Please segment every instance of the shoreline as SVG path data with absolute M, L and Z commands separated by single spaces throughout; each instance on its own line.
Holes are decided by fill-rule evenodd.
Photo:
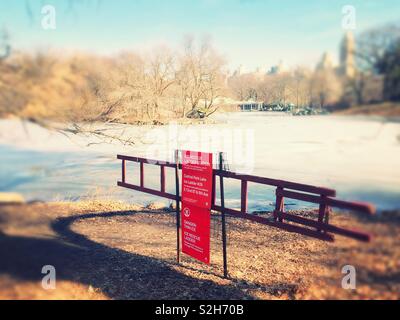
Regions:
M 197 119 L 189 118 L 182 118 L 163 120 L 139 120 L 131 122 L 112 122 L 108 123 L 96 122 L 80 123 L 83 125 L 98 126 L 102 126 L 106 125 L 111 126 L 127 126 L 141 128 L 154 128 L 166 126 L 172 124 L 183 126 L 198 125 L 213 125 L 224 124 L 225 120 L 220 119 L 225 115 L 234 114 L 244 114 L 242 115 L 255 114 L 268 115 L 272 117 L 287 116 L 291 116 L 303 118 L 315 117 L 338 116 L 354 117 L 357 118 L 362 117 L 366 119 L 381 121 L 383 120 L 396 122 L 400 122 L 400 104 L 395 103 L 383 102 L 385 103 L 357 106 L 346 109 L 332 110 L 334 111 L 324 114 L 302 115 L 294 115 L 289 112 L 269 111 L 253 111 L 249 112 L 241 111 L 220 111 L 209 117 Z M 0 117 L 0 121 L 4 121 L 11 120 L 41 125 L 33 120 L 26 119 L 13 115 L 4 115 Z M 45 122 L 56 124 L 61 123 L 56 120 L 49 119 Z M 64 124 L 68 127 L 68 122 Z
M 400 103 L 384 102 L 383 103 L 373 104 L 368 105 L 356 106 L 349 108 L 350 109 L 338 110 L 332 114 L 347 116 L 360 116 L 373 117 L 377 117 L 398 122 L 400 121 Z

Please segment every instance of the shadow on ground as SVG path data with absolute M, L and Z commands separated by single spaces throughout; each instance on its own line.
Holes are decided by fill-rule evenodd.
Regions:
M 53 265 L 57 271 L 57 280 L 67 280 L 77 282 L 98 288 L 111 299 L 247 299 L 251 298 L 239 289 L 229 285 L 225 286 L 219 285 L 211 281 L 191 278 L 176 271 L 162 261 L 113 248 L 91 241 L 86 237 L 71 230 L 71 226 L 74 222 L 86 219 L 99 218 L 105 219 L 120 216 L 128 216 L 135 213 L 129 212 L 107 212 L 109 213 L 89 214 L 57 219 L 50 225 L 60 238 L 40 239 L 36 238 L 9 236 L 0 232 L 0 272 L 21 280 L 41 281 L 43 276 L 41 272 L 43 265 Z

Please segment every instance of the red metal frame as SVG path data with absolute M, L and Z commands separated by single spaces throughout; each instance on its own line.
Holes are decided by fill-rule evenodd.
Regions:
M 212 210 L 222 212 L 222 207 L 216 204 L 216 195 L 215 188 L 217 176 L 221 178 L 241 180 L 241 209 L 237 210 L 228 208 L 224 208 L 224 212 L 230 215 L 287 231 L 296 233 L 326 241 L 334 242 L 334 234 L 366 242 L 370 241 L 371 236 L 366 233 L 355 230 L 346 229 L 329 224 L 329 217 L 331 213 L 331 208 L 337 208 L 360 213 L 371 215 L 375 213 L 375 208 L 371 204 L 365 203 L 350 202 L 336 199 L 336 191 L 332 189 L 286 181 L 267 178 L 256 176 L 239 174 L 232 172 L 221 170 L 213 170 L 213 199 Z M 118 182 L 118 186 L 142 192 L 172 200 L 178 199 L 175 194 L 166 193 L 166 183 L 165 168 L 176 168 L 176 164 L 168 162 L 118 155 L 117 158 L 122 161 L 122 180 Z M 276 187 L 276 207 L 271 219 L 247 213 L 248 186 L 248 182 Z M 303 217 L 290 213 L 285 212 L 284 201 L 286 198 L 298 200 L 319 205 L 319 211 L 318 220 Z M 156 190 L 145 187 L 144 182 L 144 164 L 160 166 L 160 190 Z M 126 161 L 131 162 L 135 162 L 140 164 L 140 186 L 130 184 L 126 182 Z

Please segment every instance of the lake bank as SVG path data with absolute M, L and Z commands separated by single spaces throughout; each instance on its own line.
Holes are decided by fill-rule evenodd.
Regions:
M 333 114 L 339 115 L 352 116 L 356 115 L 380 117 L 385 119 L 388 121 L 400 121 L 400 103 L 385 102 L 385 103 L 365 105 L 352 107 L 348 109 L 338 111 Z

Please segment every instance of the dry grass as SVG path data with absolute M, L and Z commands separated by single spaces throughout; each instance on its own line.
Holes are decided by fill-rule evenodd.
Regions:
M 229 243 L 228 250 L 231 281 L 220 278 L 222 261 L 219 218 L 213 216 L 212 229 L 212 265 L 207 267 L 184 255 L 181 266 L 175 263 L 175 247 L 176 239 L 174 214 L 146 209 L 119 203 L 107 202 L 83 202 L 8 206 L 0 207 L 0 299 L 7 299 L 340 299 L 400 299 L 400 232 L 400 221 L 398 215 L 366 220 L 342 214 L 336 216 L 333 223 L 368 230 L 377 236 L 371 244 L 363 244 L 341 238 L 333 245 L 241 220 L 229 218 Z M 46 264 L 54 265 L 57 270 L 57 290 L 47 292 L 40 287 L 41 267 Z M 357 290 L 349 291 L 341 288 L 341 267 L 349 263 L 357 268 Z
M 343 115 L 368 115 L 375 116 L 390 117 L 388 118 L 395 117 L 400 117 L 400 104 L 396 103 L 384 102 L 386 103 L 374 104 L 370 105 L 360 106 L 353 107 L 349 109 L 336 112 L 336 114 Z

